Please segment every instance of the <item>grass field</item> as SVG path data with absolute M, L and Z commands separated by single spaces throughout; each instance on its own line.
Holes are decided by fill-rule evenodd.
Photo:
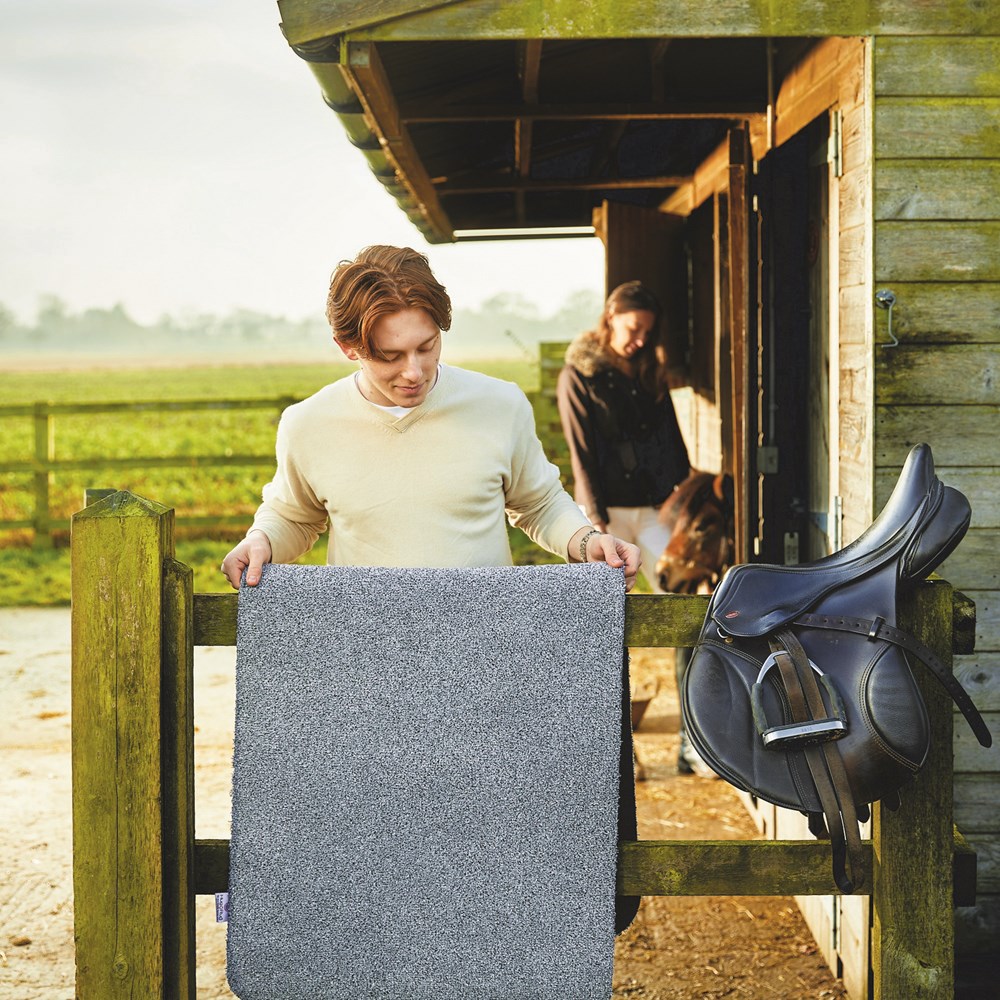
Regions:
M 352 370 L 353 364 L 321 363 L 280 366 L 223 365 L 188 368 L 173 367 L 0 373 L 0 405 L 48 402 L 90 402 L 287 397 L 302 398 Z M 235 514 L 249 522 L 259 501 L 261 485 L 270 477 L 271 467 L 183 467 L 166 469 L 91 470 L 58 474 L 51 487 L 52 516 L 67 519 L 83 505 L 84 490 L 89 487 L 126 489 L 174 508 L 178 516 L 178 558 L 194 568 L 196 591 L 220 591 L 227 587 L 217 568 L 242 529 L 195 534 L 183 528 L 184 516 Z M 55 419 L 55 451 L 57 458 L 102 460 L 110 457 L 248 454 L 272 455 L 278 410 L 197 411 L 193 412 L 60 415 Z M 32 549 L 27 531 L 0 530 L 0 606 L 57 605 L 69 603 L 69 557 L 66 537 L 58 537 L 55 549 Z M 14 520 L 32 517 L 31 474 L 0 474 L 0 519 Z M 0 417 L 0 463 L 29 460 L 33 453 L 32 420 L 23 417 Z M 512 360 L 467 365 L 495 376 L 517 382 L 528 391 L 537 387 L 537 368 L 528 362 Z M 549 561 L 551 557 L 512 530 L 512 542 L 517 562 Z M 322 541 L 306 559 L 320 563 L 326 556 Z

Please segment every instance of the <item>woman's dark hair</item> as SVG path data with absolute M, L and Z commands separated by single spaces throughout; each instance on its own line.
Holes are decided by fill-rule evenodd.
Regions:
M 649 336 L 643 347 L 635 356 L 633 362 L 634 371 L 643 386 L 657 398 L 661 398 L 668 391 L 668 357 L 662 334 L 662 306 L 653 292 L 636 279 L 618 285 L 607 298 L 596 332 L 599 341 L 605 349 L 610 342 L 612 332 L 609 319 L 612 314 L 634 311 L 647 311 L 653 314 L 654 320 Z

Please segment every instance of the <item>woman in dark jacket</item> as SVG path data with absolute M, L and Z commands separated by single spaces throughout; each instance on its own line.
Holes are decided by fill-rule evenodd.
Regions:
M 655 565 L 670 538 L 669 530 L 657 520 L 659 507 L 689 472 L 688 455 L 667 385 L 667 357 L 660 335 L 661 306 L 653 294 L 637 280 L 617 286 L 609 297 L 596 330 L 579 335 L 570 346 L 558 381 L 557 398 L 563 429 L 570 448 L 576 500 L 595 526 L 640 546 L 646 579 L 655 591 L 661 592 L 655 577 Z
M 690 472 L 689 458 L 667 385 L 667 354 L 660 335 L 661 306 L 653 294 L 637 280 L 617 286 L 609 297 L 596 330 L 579 335 L 570 346 L 557 384 L 557 399 L 563 430 L 570 448 L 576 500 L 595 526 L 639 546 L 646 579 L 655 592 L 662 593 L 655 567 L 670 539 L 670 528 L 661 522 L 658 509 Z M 682 727 L 677 769 L 682 773 L 716 777 L 691 746 Z M 678 675 L 689 658 L 690 650 L 676 650 Z M 644 772 L 637 764 L 637 777 Z

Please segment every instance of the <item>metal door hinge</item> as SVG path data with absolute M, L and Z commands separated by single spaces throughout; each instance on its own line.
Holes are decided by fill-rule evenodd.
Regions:
M 843 546 L 843 497 L 837 494 L 833 499 L 832 531 L 829 536 L 832 552 L 838 552 Z
M 773 475 L 778 473 L 779 463 L 779 451 L 777 446 L 770 445 L 768 446 L 759 446 L 757 450 L 757 473 L 767 475 Z
M 830 116 L 830 133 L 828 143 L 828 162 L 832 165 L 834 176 L 840 178 L 843 173 L 843 149 L 842 126 L 842 112 L 838 109 L 833 109 Z
M 784 535 L 784 565 L 798 565 L 800 560 L 799 537 L 799 532 L 786 532 Z

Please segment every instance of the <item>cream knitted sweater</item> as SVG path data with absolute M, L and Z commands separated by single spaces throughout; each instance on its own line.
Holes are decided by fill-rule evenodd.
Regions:
M 473 372 L 442 365 L 436 386 L 424 402 L 401 420 L 369 404 L 361 395 L 352 376 L 333 383 L 283 412 L 277 433 L 275 477 L 266 487 L 252 527 L 268 535 L 274 562 L 289 562 L 311 547 L 329 522 L 331 528 L 327 562 L 339 565 L 444 567 L 508 565 L 512 562 L 505 527 L 506 517 L 544 548 L 566 559 L 570 537 L 589 522 L 561 486 L 557 468 L 547 461 L 535 433 L 531 407 L 518 386 Z

